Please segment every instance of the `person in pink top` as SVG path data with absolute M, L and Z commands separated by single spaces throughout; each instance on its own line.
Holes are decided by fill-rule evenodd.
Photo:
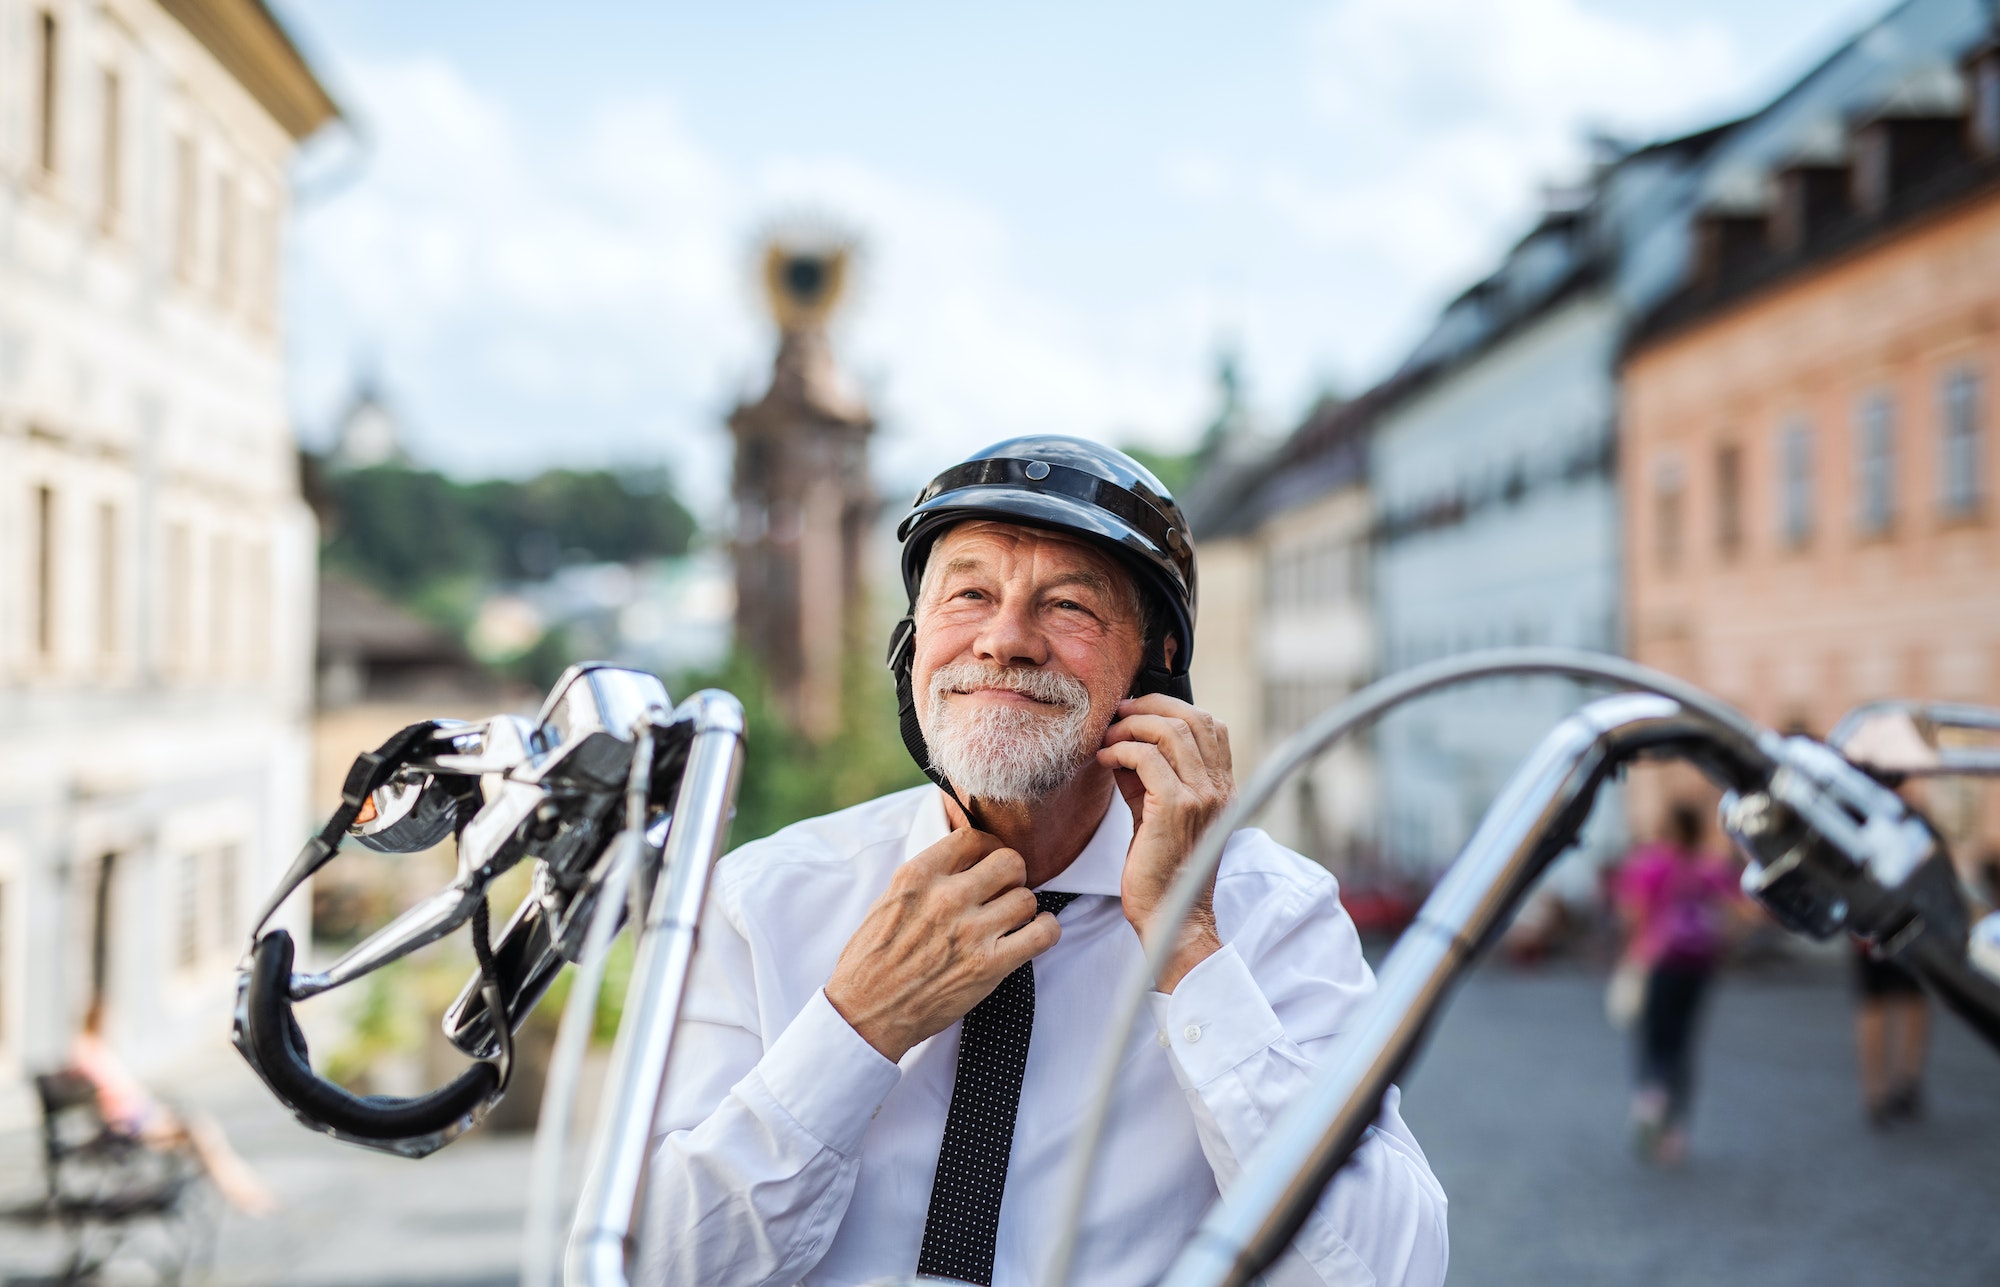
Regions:
M 1662 1164 L 1678 1164 L 1686 1152 L 1686 1122 L 1693 1089 L 1693 1046 L 1702 1002 L 1726 944 L 1728 924 L 1740 900 L 1737 872 L 1728 860 L 1702 851 L 1705 828 L 1701 811 L 1688 802 L 1676 802 L 1669 811 L 1662 839 L 1638 847 L 1627 859 L 1615 885 L 1620 916 L 1628 934 L 1627 956 L 1645 970 L 1644 998 L 1637 1028 L 1638 1086 L 1632 1113 L 1641 1151 Z

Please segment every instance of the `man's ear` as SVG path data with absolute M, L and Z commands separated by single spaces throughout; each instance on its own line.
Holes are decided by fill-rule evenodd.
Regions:
M 1165 668 L 1171 672 L 1178 647 L 1178 637 L 1169 632 L 1163 640 L 1163 651 Z

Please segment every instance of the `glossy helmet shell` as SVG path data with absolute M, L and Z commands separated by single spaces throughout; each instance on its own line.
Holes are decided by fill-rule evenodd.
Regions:
M 1167 625 L 1180 642 L 1170 670 L 1184 676 L 1191 658 L 1197 597 L 1196 563 L 1187 521 L 1178 504 L 1152 473 L 1123 452 L 1083 439 L 1061 435 L 1029 435 L 998 442 L 939 475 L 922 491 L 898 529 L 904 583 L 913 605 L 931 547 L 952 525 L 974 519 L 1017 523 L 1083 537 L 1115 553 L 1140 579 L 1140 585 L 1168 607 Z

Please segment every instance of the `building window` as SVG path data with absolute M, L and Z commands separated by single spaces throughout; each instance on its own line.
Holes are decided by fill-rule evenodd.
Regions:
M 201 917 L 203 856 L 198 850 L 180 854 L 177 866 L 174 896 L 175 922 L 175 961 L 182 968 L 191 968 L 199 962 L 202 954 Z
M 262 204 L 256 210 L 255 270 L 258 275 L 255 302 L 259 319 L 268 325 L 276 321 L 282 277 L 282 229 L 276 204 Z
M 219 534 L 214 538 L 212 549 L 209 594 L 210 622 L 209 649 L 213 671 L 219 677 L 227 676 L 233 657 L 232 638 L 234 595 L 232 549 L 228 537 Z
M 1855 453 L 1856 516 L 1857 530 L 1864 536 L 1876 536 L 1888 532 L 1894 517 L 1894 410 L 1892 401 L 1886 392 L 1877 391 L 1864 396 L 1857 407 Z
M 229 175 L 218 177 L 216 214 L 217 230 L 215 249 L 215 287 L 218 298 L 226 304 L 234 301 L 237 285 L 237 222 L 238 218 L 236 185 Z
M 36 101 L 38 112 L 34 139 L 37 160 L 41 170 L 48 175 L 56 174 L 58 163 L 58 128 L 60 35 L 58 21 L 52 11 L 40 11 L 37 27 L 36 72 Z
M 56 550 L 56 503 L 53 488 L 39 485 L 35 490 L 33 517 L 34 529 L 34 547 L 32 575 L 33 593 L 34 645 L 38 658 L 45 664 L 53 660 L 56 648 L 57 579 Z
M 1962 518 L 1977 514 L 1983 502 L 1982 381 L 1974 371 L 1957 367 L 1945 376 L 1941 392 L 1940 501 L 1945 518 Z
M 99 223 L 102 231 L 109 233 L 116 231 L 121 215 L 123 199 L 122 92 L 120 77 L 115 69 L 105 68 L 101 80 L 101 134 Z
M 247 548 L 244 555 L 247 650 L 246 669 L 251 678 L 262 679 L 268 677 L 272 650 L 270 646 L 272 584 L 269 548 L 258 543 Z
M 1715 457 L 1717 538 L 1718 547 L 1724 558 L 1733 558 L 1741 549 L 1743 538 L 1743 477 L 1741 448 L 1737 444 L 1728 443 L 1718 446 Z
M 1654 530 L 1656 563 L 1661 571 L 1673 571 L 1680 563 L 1683 541 L 1683 507 L 1684 491 L 1682 466 L 1677 459 L 1668 458 L 1657 461 L 1654 473 Z
M 165 638 L 165 654 L 169 673 L 183 675 L 191 659 L 192 610 L 189 600 L 191 591 L 189 535 L 186 525 L 174 524 L 166 532 L 162 615 Z
M 116 506 L 109 502 L 99 505 L 98 516 L 97 641 L 100 654 L 105 661 L 115 659 L 119 648 L 119 527 Z
M 1813 491 L 1813 448 L 1811 427 L 1803 422 L 1793 422 L 1782 430 L 1779 443 L 1780 478 L 1779 512 L 1781 537 L 1786 545 L 1796 547 L 1805 544 L 1812 535 L 1814 502 Z
M 197 157 L 193 138 L 182 134 L 175 141 L 174 261 L 176 274 L 183 281 L 191 281 L 194 275 L 198 243 L 197 233 L 198 187 Z
M 218 847 L 213 853 L 215 902 L 212 947 L 219 954 L 230 952 L 238 932 L 239 903 L 238 874 L 240 856 L 238 846 L 231 844 Z
M 12 948 L 11 926 L 8 917 L 8 884 L 0 880 L 0 1050 L 11 1049 L 12 1019 L 11 1008 L 13 977 L 11 952 Z

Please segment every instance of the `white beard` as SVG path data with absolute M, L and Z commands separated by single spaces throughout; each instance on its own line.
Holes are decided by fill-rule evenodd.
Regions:
M 1090 694 L 1080 680 L 1061 673 L 962 661 L 942 667 L 931 676 L 925 701 L 919 704 L 918 718 L 935 769 L 942 773 L 964 798 L 1001 802 L 1034 802 L 1045 798 L 1065 784 L 1094 757 L 1103 732 L 1091 730 Z M 1043 707 L 981 705 L 968 709 L 950 702 L 952 692 L 981 687 L 1013 690 L 1050 705 Z

